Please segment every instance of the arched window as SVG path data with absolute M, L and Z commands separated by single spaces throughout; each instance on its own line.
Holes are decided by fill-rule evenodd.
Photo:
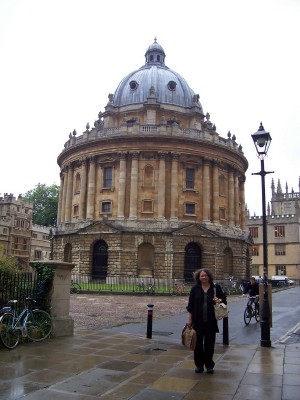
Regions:
M 106 279 L 107 275 L 108 267 L 108 247 L 105 241 L 103 240 L 99 240 L 94 244 L 93 249 L 93 256 L 92 273 L 92 277 L 98 279 Z
M 77 173 L 75 179 L 75 193 L 79 193 L 80 192 L 81 178 L 79 173 Z
M 226 194 L 226 180 L 224 176 L 225 175 L 220 175 L 219 180 L 219 195 L 221 196 L 225 196 Z
M 223 271 L 226 278 L 228 277 L 226 276 L 234 276 L 233 265 L 233 253 L 231 248 L 226 248 L 224 251 L 224 266 Z
M 138 276 L 149 276 L 153 277 L 154 275 L 154 247 L 152 244 L 148 243 L 142 243 L 138 248 Z
M 72 261 L 72 246 L 69 242 L 68 245 L 67 243 L 64 249 L 64 262 L 68 262 L 71 263 Z
M 201 250 L 198 244 L 192 242 L 187 245 L 185 249 L 184 266 L 184 279 L 187 281 L 193 281 L 193 274 L 197 269 L 201 268 Z
M 150 186 L 154 186 L 154 173 L 153 166 L 149 165 L 146 165 L 144 169 L 144 172 L 143 177 L 144 177 L 143 181 L 143 185 L 148 187 Z

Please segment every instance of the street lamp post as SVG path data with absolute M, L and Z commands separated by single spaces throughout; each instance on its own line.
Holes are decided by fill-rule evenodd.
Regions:
M 263 280 L 264 284 L 263 297 L 263 301 L 261 307 L 261 341 L 260 343 L 262 347 L 271 347 L 270 332 L 270 308 L 268 294 L 268 254 L 267 231 L 266 211 L 265 188 L 265 175 L 273 172 L 266 172 L 264 168 L 264 160 L 266 156 L 272 139 L 269 133 L 265 131 L 262 122 L 257 132 L 251 135 L 259 157 L 261 162 L 261 170 L 257 173 L 253 173 L 252 175 L 261 175 L 262 196 L 263 236 Z

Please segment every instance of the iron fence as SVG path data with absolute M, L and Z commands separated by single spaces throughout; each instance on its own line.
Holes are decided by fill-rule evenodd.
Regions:
M 46 282 L 40 277 L 36 273 L 28 272 L 22 272 L 12 273 L 5 271 L 0 271 L 0 308 L 6 306 L 9 300 L 18 300 L 18 308 L 22 309 L 25 306 L 27 297 L 33 298 L 37 301 L 37 305 L 41 308 L 49 310 L 50 304 L 49 293 L 49 289 Z
M 109 293 L 140 294 L 175 295 L 188 295 L 194 282 L 187 282 L 183 279 L 174 279 L 162 278 L 144 277 L 128 276 L 124 275 L 110 276 L 105 279 L 97 279 L 88 274 L 83 274 L 73 273 L 71 278 L 73 284 L 76 284 L 76 289 L 75 293 L 79 291 L 86 293 Z M 236 281 L 234 282 L 229 279 L 215 281 L 219 283 L 227 295 L 238 294 L 242 292 L 241 281 Z

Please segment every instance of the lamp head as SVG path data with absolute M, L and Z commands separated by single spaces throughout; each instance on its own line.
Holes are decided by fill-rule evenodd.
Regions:
M 264 157 L 267 153 L 272 139 L 269 133 L 265 131 L 263 126 L 261 122 L 258 131 L 251 135 L 257 152 L 259 156 Z

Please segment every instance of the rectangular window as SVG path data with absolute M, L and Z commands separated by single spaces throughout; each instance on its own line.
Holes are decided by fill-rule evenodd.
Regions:
M 107 214 L 111 213 L 112 208 L 112 204 L 111 201 L 103 201 L 101 204 L 101 213 L 103 214 Z
M 254 246 L 256 245 L 252 246 L 252 255 L 255 256 L 259 256 L 259 246 Z
M 43 235 L 43 240 L 49 240 L 49 236 L 47 235 Z
M 249 230 L 250 234 L 252 238 L 258 238 L 258 227 L 250 227 Z
M 112 188 L 112 167 L 105 167 L 103 171 L 103 187 L 106 188 Z
M 186 168 L 186 189 L 194 189 L 195 183 L 195 170 L 191 168 Z
M 252 276 L 259 276 L 259 265 L 252 265 L 252 270 L 251 268 L 252 274 Z
M 34 258 L 37 260 L 41 260 L 42 258 L 42 252 L 39 250 L 35 250 L 35 253 Z
M 193 203 L 186 203 L 185 206 L 185 214 L 190 215 L 195 215 L 195 204 Z
M 226 220 L 226 212 L 225 208 L 220 208 L 219 211 L 219 219 L 222 220 Z
M 78 205 L 74 205 L 73 212 L 74 217 L 78 217 L 79 215 L 79 206 Z
M 285 226 L 279 225 L 274 227 L 274 234 L 276 238 L 281 237 L 285 237 Z
M 153 204 L 152 200 L 144 200 L 142 204 L 142 208 L 143 212 L 148 213 L 152 213 L 153 211 Z
M 286 255 L 285 246 L 284 244 L 275 244 L 275 255 L 278 256 Z
M 36 238 L 35 239 L 39 236 L 35 233 L 33 233 L 32 236 L 32 238 Z
M 283 276 L 281 275 L 286 275 L 286 265 L 277 265 L 275 266 L 276 270 L 276 275 Z

